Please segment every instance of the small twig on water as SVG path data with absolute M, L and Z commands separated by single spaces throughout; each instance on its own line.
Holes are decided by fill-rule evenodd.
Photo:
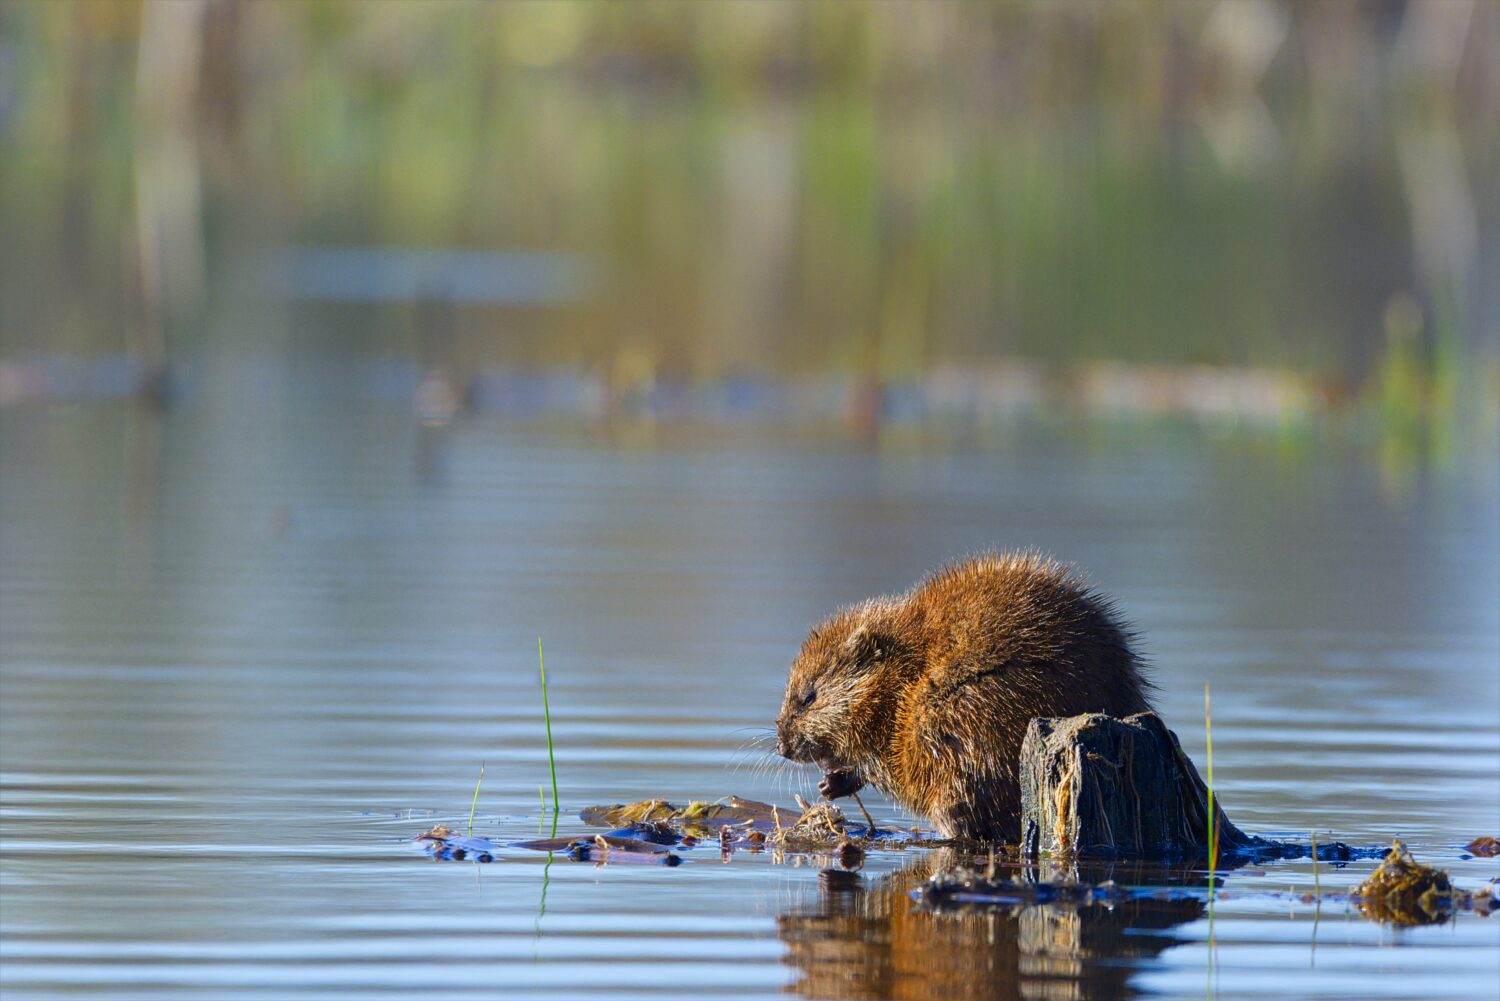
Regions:
M 851 794 L 857 803 L 867 822 L 868 826 L 867 836 L 872 837 L 876 834 L 876 828 L 875 823 L 862 801 L 856 792 Z

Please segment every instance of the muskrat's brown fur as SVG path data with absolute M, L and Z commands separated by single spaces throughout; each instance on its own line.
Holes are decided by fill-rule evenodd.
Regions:
M 831 798 L 855 792 L 868 781 L 909 809 L 930 819 L 944 836 L 1015 842 L 1019 837 L 1018 756 L 1026 729 L 1032 717 L 1066 717 L 1092 711 L 1124 716 L 1151 709 L 1130 634 L 1106 598 L 1076 578 L 1068 568 L 1034 553 L 986 554 L 938 571 L 903 596 L 873 599 L 841 610 L 812 630 L 793 665 L 778 723 L 778 753 L 794 761 L 818 763 L 827 773 L 820 788 Z

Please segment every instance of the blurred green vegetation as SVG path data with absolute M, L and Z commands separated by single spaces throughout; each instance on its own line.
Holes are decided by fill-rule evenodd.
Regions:
M 1495 397 L 1500 292 L 1494 233 L 1500 202 L 1500 6 L 1484 3 L 719 3 L 142 3 L 9 2 L 0 13 L 0 358 L 62 353 L 190 356 L 214 348 L 216 309 L 257 294 L 252 264 L 269 248 L 323 244 L 557 250 L 593 256 L 604 279 L 587 300 L 562 309 L 462 308 L 455 322 L 466 365 L 583 367 L 619 380 L 844 373 L 888 383 L 1019 359 L 1062 367 L 1104 360 L 1288 369 L 1306 376 L 1324 404 L 1372 406 L 1391 427 L 1442 419 L 1465 399 Z M 410 312 L 377 306 L 318 311 L 315 329 L 347 353 L 399 353 L 410 337 Z M 268 321 L 258 335 L 235 326 L 236 350 L 288 352 L 290 340 Z

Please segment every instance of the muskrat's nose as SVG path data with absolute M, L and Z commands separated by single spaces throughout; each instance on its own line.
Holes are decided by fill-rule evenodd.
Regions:
M 778 755 L 786 758 L 790 758 L 790 745 L 786 738 L 785 732 L 783 728 L 778 726 L 776 746 L 776 751 Z

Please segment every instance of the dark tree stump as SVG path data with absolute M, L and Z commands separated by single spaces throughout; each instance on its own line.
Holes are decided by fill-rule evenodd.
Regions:
M 1208 854 L 1207 789 L 1174 735 L 1154 712 L 1119 719 L 1096 713 L 1067 718 L 1036 718 L 1031 721 L 1021 749 L 1022 851 L 1033 858 L 1041 854 L 1106 857 L 1181 858 Z M 1267 844 L 1235 828 L 1215 801 L 1220 855 L 1232 856 Z

